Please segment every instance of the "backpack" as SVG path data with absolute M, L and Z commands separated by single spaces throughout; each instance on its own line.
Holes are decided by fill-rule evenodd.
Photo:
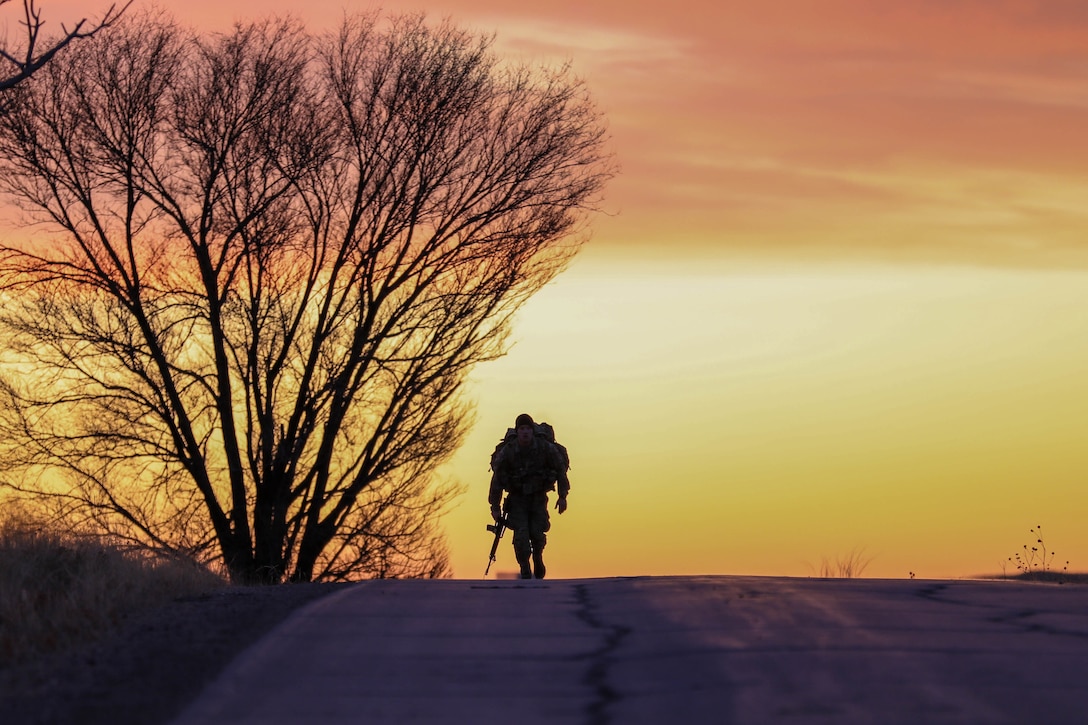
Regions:
M 565 466 L 565 470 L 570 470 L 569 454 L 566 448 L 556 440 L 553 427 L 545 422 L 534 424 L 535 435 L 543 439 L 552 445 L 559 451 L 561 459 Z M 497 444 L 491 456 L 489 470 L 494 471 L 498 461 L 500 453 L 507 444 L 516 441 L 516 428 L 508 428 L 504 436 Z

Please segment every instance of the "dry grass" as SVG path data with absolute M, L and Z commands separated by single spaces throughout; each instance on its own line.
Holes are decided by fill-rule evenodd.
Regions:
M 48 530 L 27 521 L 10 519 L 0 521 L 0 667 L 47 653 L 61 651 L 95 639 L 111 630 L 128 615 L 179 597 L 208 591 L 226 584 L 222 579 L 189 561 L 153 557 L 143 554 L 123 551 L 97 541 Z
M 863 549 L 855 549 L 842 556 L 836 556 L 833 561 L 823 557 L 819 572 L 819 578 L 851 578 L 860 577 L 871 561 L 871 557 L 866 556 Z

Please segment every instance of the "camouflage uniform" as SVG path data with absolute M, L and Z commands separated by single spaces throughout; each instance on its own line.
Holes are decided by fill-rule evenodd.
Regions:
M 513 532 L 513 548 L 524 577 L 529 570 L 529 560 L 532 555 L 538 579 L 544 575 L 542 553 L 547 541 L 546 533 L 550 528 L 547 494 L 558 484 L 559 499 L 566 499 L 570 486 L 566 471 L 566 462 L 557 447 L 539 436 L 534 436 L 530 445 L 522 447 L 516 440 L 509 441 L 500 451 L 493 465 L 493 473 L 488 500 L 493 509 L 498 506 L 503 492 L 507 492 L 504 511 L 509 526 Z

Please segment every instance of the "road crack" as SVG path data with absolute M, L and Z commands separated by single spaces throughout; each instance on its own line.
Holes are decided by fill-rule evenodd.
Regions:
M 984 619 L 989 622 L 1018 629 L 1026 633 L 1038 633 L 1056 636 L 1088 639 L 1088 632 L 1056 626 L 1040 622 L 1035 618 L 1061 613 L 1056 611 L 1040 610 L 1030 608 L 1012 609 L 1001 602 L 993 603 L 966 602 L 948 598 L 945 594 L 951 587 L 945 583 L 934 583 L 917 590 L 915 594 L 925 600 L 941 604 L 968 607 L 984 612 Z M 986 617 L 986 612 L 995 612 Z
M 631 633 L 631 627 L 609 624 L 603 620 L 586 584 L 579 584 L 574 587 L 576 601 L 578 605 L 576 616 L 588 626 L 602 636 L 602 642 L 599 647 L 578 659 L 588 660 L 589 666 L 583 681 L 592 691 L 592 699 L 586 709 L 587 721 L 590 725 L 606 725 L 611 722 L 609 708 L 623 698 L 609 683 L 609 669 L 615 659 L 614 655 L 624 639 Z

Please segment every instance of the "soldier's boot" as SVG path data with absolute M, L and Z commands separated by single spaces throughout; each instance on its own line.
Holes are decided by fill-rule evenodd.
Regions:
M 515 552 L 517 560 L 520 566 L 520 579 L 531 579 L 533 576 L 530 566 L 530 556 L 528 552 L 522 552 Z
M 534 575 L 536 579 L 541 579 L 545 578 L 546 570 L 542 555 L 542 551 L 535 551 L 532 554 Z

